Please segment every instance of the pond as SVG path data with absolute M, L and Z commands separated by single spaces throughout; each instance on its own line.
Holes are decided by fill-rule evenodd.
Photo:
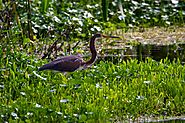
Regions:
M 170 119 L 160 120 L 152 120 L 148 123 L 184 123 L 185 122 L 185 118 L 168 118 Z
M 147 44 L 141 44 L 141 43 L 139 44 L 134 46 L 128 45 L 125 46 L 125 48 L 119 49 L 103 49 L 102 51 L 104 55 L 101 55 L 99 56 L 100 60 L 111 61 L 115 63 L 119 62 L 121 60 L 126 60 L 131 58 L 135 58 L 139 60 L 139 61 L 143 60 L 148 57 L 150 57 L 155 60 L 158 61 L 159 61 L 162 59 L 168 58 L 169 59 L 172 61 L 175 59 L 179 59 L 183 65 L 185 62 L 185 43 L 174 44 L 166 45 Z

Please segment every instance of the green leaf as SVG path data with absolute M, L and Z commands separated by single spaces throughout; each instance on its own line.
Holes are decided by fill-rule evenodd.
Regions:
M 46 13 L 48 9 L 49 5 L 49 4 L 51 0 L 42 0 L 41 7 L 41 11 L 42 13 Z

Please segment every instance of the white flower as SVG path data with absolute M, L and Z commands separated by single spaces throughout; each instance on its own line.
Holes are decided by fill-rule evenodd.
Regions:
M 178 4 L 179 2 L 179 0 L 172 0 L 170 1 L 174 4 Z
M 43 107 L 42 106 L 38 104 L 37 103 L 35 107 L 39 108 Z
M 20 92 L 21 95 L 25 96 L 27 94 L 24 92 Z
M 60 100 L 61 103 L 65 103 L 69 101 L 68 99 L 64 99 Z

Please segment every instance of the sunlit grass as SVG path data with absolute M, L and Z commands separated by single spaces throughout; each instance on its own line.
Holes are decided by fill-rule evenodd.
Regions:
M 73 122 L 78 121 L 96 122 L 120 121 L 128 119 L 133 119 L 144 116 L 146 117 L 153 116 L 176 116 L 185 114 L 185 68 L 178 60 L 171 62 L 166 59 L 159 62 L 153 60 L 149 58 L 142 62 L 134 60 L 123 61 L 117 64 L 114 64 L 110 62 L 101 62 L 86 70 L 65 74 L 48 71 L 37 72 L 37 68 L 46 62 L 34 58 L 21 53 L 16 53 L 12 54 L 7 52 L 7 56 L 2 56 L 0 60 L 0 105 L 0 121 L 19 121 L 34 122 L 38 121 L 42 122 L 47 121 Z M 47 79 L 46 80 L 42 78 L 43 77 Z M 35 75 L 40 75 L 41 77 Z
M 178 43 L 184 43 L 185 39 L 185 26 L 178 27 L 176 26 L 169 26 L 168 28 L 166 27 L 159 27 L 141 28 L 137 27 L 133 28 L 130 29 L 125 32 L 124 29 L 118 29 L 114 31 L 113 32 L 108 29 L 104 32 L 106 33 L 110 33 L 110 34 L 119 36 L 123 39 L 121 40 L 114 41 L 116 40 L 111 40 L 108 42 L 103 42 L 104 49 L 116 49 L 125 48 L 125 45 L 128 44 L 137 45 L 138 43 L 145 44 L 164 45 L 170 45 Z

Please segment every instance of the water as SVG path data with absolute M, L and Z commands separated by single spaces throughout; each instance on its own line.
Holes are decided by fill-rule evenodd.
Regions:
M 163 119 L 159 118 L 155 117 L 157 118 L 146 118 L 146 117 L 135 119 L 135 121 L 130 120 L 125 123 L 185 123 L 185 116 L 180 116 L 178 117 L 168 117 L 167 119 L 167 117 Z
M 185 120 L 183 119 L 169 119 L 167 120 L 152 121 L 148 123 L 185 123 Z
M 162 45 L 148 44 L 139 44 L 134 46 L 128 45 L 124 47 L 126 48 L 118 49 L 103 49 L 101 53 L 102 55 L 99 56 L 100 60 L 111 61 L 115 63 L 119 62 L 119 60 L 124 60 L 134 58 L 138 59 L 140 61 L 144 60 L 145 58 L 150 57 L 155 60 L 158 61 L 159 61 L 162 59 L 168 58 L 169 59 L 172 61 L 178 58 L 181 62 L 183 65 L 185 62 L 185 44 L 181 43 L 181 44 Z

